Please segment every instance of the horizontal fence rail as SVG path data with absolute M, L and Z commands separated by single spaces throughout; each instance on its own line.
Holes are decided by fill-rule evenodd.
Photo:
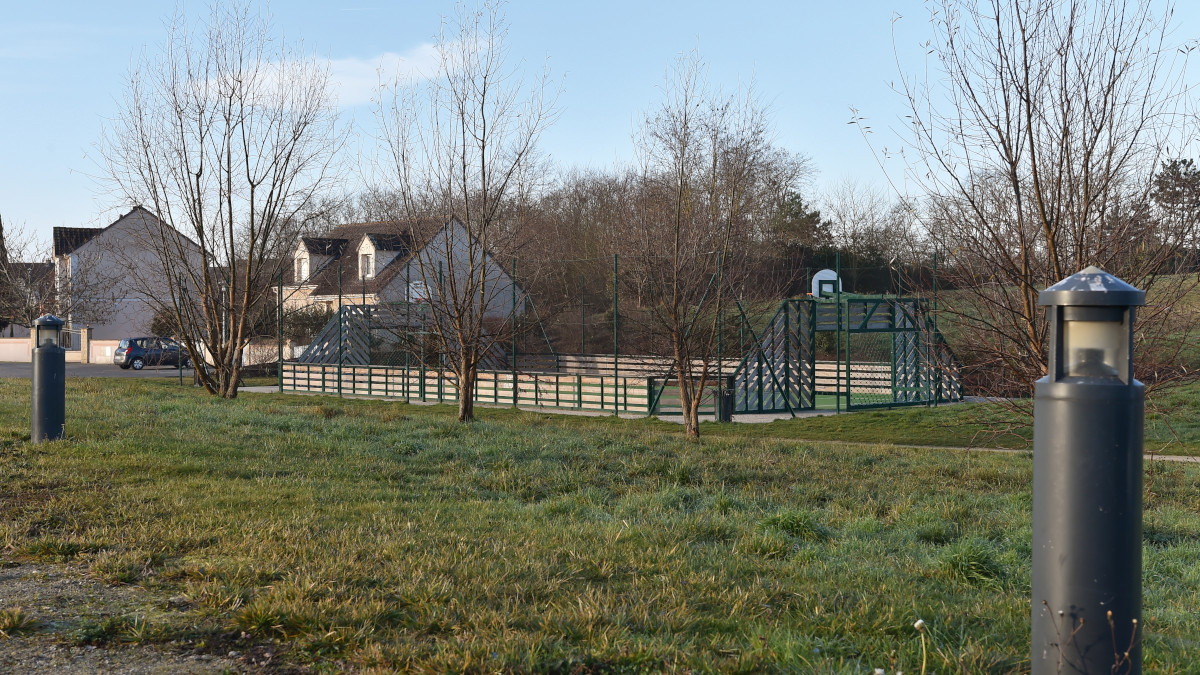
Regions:
M 606 411 L 649 415 L 654 378 L 617 377 L 592 374 L 505 372 L 480 370 L 477 377 L 474 401 L 483 404 L 527 406 L 602 412 Z M 435 403 L 458 403 L 458 394 L 454 372 L 442 369 L 387 366 L 360 366 L 328 364 L 285 363 L 282 370 L 284 391 L 398 398 Z

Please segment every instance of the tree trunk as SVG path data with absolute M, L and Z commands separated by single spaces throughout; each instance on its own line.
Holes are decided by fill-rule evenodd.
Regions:
M 221 393 L 221 397 L 227 399 L 237 399 L 240 380 L 240 367 L 235 366 L 232 371 L 227 374 L 224 378 L 223 388 Z
M 458 422 L 469 422 L 474 420 L 474 395 L 477 376 L 477 367 L 464 368 L 460 381 L 459 397 Z
M 685 430 L 685 435 L 689 438 L 698 440 L 700 436 L 699 429 L 698 412 L 700 395 L 693 396 L 691 374 L 691 364 L 678 340 L 676 340 L 675 354 L 677 379 L 680 396 L 680 401 Z M 676 329 L 676 334 L 680 334 L 680 330 Z
M 685 435 L 689 438 L 696 440 L 700 438 L 698 414 L 699 405 L 701 397 L 696 395 L 694 398 L 690 398 L 684 407 L 684 419 Z M 681 381 L 680 385 L 681 393 L 685 386 Z

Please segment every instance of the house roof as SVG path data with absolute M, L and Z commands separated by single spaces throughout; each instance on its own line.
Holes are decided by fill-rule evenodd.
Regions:
M 338 255 L 318 270 L 314 270 L 305 286 L 315 286 L 311 293 L 312 297 L 329 297 L 339 295 L 338 269 L 341 268 L 341 293 L 349 298 L 362 294 L 376 295 L 403 273 L 414 253 L 422 248 L 447 226 L 454 222 L 460 222 L 455 215 L 446 220 L 428 219 L 417 221 L 389 221 L 340 225 L 329 232 L 329 240 L 346 240 L 350 245 L 341 249 Z M 359 255 L 343 255 L 347 250 L 356 252 L 363 238 L 370 238 L 376 250 L 395 250 L 398 254 L 371 279 L 359 279 Z M 412 234 L 414 230 L 424 233 L 423 242 L 415 246 Z M 517 283 L 517 287 L 523 295 L 524 289 Z M 419 273 L 413 280 L 420 281 Z
M 303 237 L 302 241 L 308 254 L 331 256 L 335 257 L 340 256 L 349 240 L 342 238 L 318 237 Z
M 401 234 L 377 233 L 368 233 L 366 236 L 377 250 L 407 252 L 411 250 L 411 246 L 412 238 L 410 233 L 406 232 Z
M 19 262 L 11 262 L 8 266 L 7 276 L 10 281 L 29 283 L 32 287 L 43 286 L 48 287 L 54 276 L 54 262 L 35 262 L 31 263 Z
M 107 228 L 87 228 L 53 227 L 53 255 L 57 256 L 69 254 L 105 230 Z
M 316 296 L 332 296 L 338 293 L 338 267 L 342 269 L 342 292 L 347 296 L 361 293 L 376 294 L 394 280 L 414 251 L 412 229 L 442 223 L 432 221 L 385 221 L 345 224 L 335 227 L 322 238 L 304 237 L 305 248 L 310 253 L 333 256 L 320 270 L 312 270 L 308 284 L 317 286 L 311 293 Z M 364 238 L 369 239 L 376 250 L 393 252 L 397 255 L 372 278 L 364 280 L 360 278 L 359 269 L 360 261 L 357 255 L 345 255 L 348 250 L 356 253 Z M 327 246 L 319 242 L 331 242 Z
M 27 263 L 15 262 L 10 264 L 10 269 L 16 274 L 23 278 L 34 279 L 34 280 L 51 278 L 54 272 L 54 263 L 50 262 L 39 262 Z
M 133 207 L 129 212 L 120 216 L 107 226 L 102 228 L 80 228 L 58 227 L 53 228 L 53 256 L 67 255 L 73 252 L 98 235 L 140 211 L 143 218 L 158 219 L 152 212 L 139 205 Z M 183 240 L 199 248 L 191 239 L 181 233 L 176 232 Z

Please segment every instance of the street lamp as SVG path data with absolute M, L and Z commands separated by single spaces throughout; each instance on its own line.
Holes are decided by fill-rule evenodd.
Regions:
M 38 444 L 44 440 L 55 440 L 62 437 L 65 421 L 65 350 L 60 346 L 64 320 L 47 313 L 34 321 L 35 345 L 32 353 L 31 432 L 31 441 Z
M 1141 615 L 1142 469 L 1144 386 L 1133 378 L 1131 342 L 1135 308 L 1145 303 L 1145 293 L 1092 265 L 1039 293 L 1039 304 L 1047 306 L 1049 329 L 1048 374 L 1036 383 L 1034 411 L 1033 536 L 1032 587 L 1032 675 L 1102 673 L 1141 674 Z

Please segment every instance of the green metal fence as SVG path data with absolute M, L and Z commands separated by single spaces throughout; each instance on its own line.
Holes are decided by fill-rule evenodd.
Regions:
M 915 298 L 843 295 L 839 298 L 803 298 L 784 300 L 761 334 L 755 333 L 746 319 L 746 330 L 752 331 L 753 343 L 734 373 L 735 413 L 783 413 L 818 408 L 857 409 L 956 401 L 962 399 L 957 364 L 922 301 Z
M 481 370 L 478 374 L 474 398 L 475 403 L 645 415 L 651 414 L 651 400 L 657 385 L 654 378 L 624 377 L 560 373 L 514 373 Z M 397 398 L 428 403 L 457 403 L 459 394 L 453 371 L 428 367 L 408 368 L 393 366 L 325 364 L 291 362 L 282 367 L 284 391 Z
M 922 301 L 916 298 L 841 294 L 832 298 L 795 298 L 782 301 L 772 315 L 762 314 L 756 323 L 739 304 L 727 329 L 735 357 L 693 365 L 707 368 L 708 385 L 702 393 L 701 412 L 716 414 L 721 390 L 732 392 L 734 413 L 795 413 L 820 408 L 847 410 L 908 405 L 926 405 L 962 399 L 958 365 Z M 422 327 L 426 313 L 419 304 L 400 303 L 392 305 L 344 305 L 313 339 L 296 363 L 284 363 L 281 381 L 282 390 L 394 397 L 427 402 L 455 402 L 457 398 L 454 375 L 438 355 L 428 351 Z M 556 408 L 647 415 L 681 413 L 674 360 L 665 357 L 612 354 L 529 353 L 497 346 L 481 366 L 474 400 L 478 403 Z

